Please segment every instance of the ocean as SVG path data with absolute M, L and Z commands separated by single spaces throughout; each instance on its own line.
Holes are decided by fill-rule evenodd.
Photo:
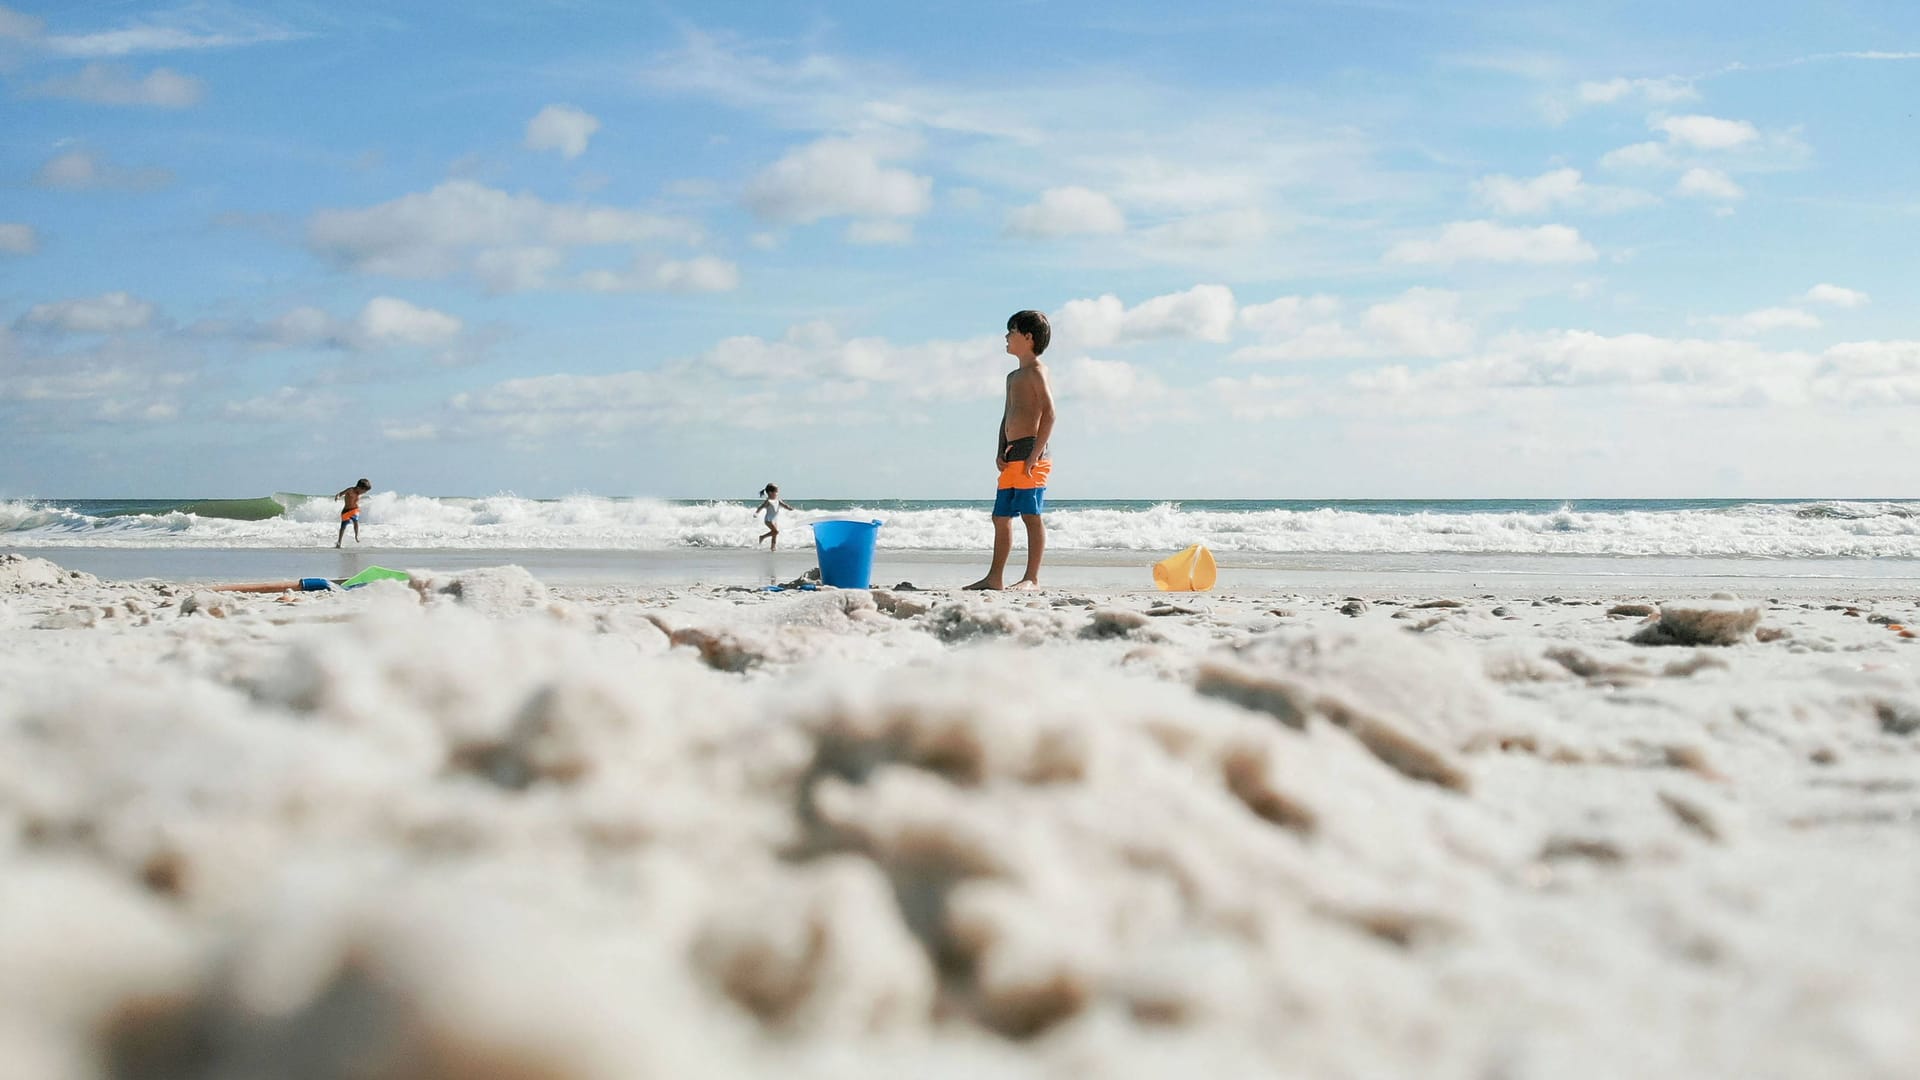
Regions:
M 1086 584 L 1134 579 L 1140 566 L 1199 541 L 1210 546 L 1225 571 L 1239 569 L 1272 586 L 1294 575 L 1543 575 L 1572 578 L 1737 578 L 1920 581 L 1920 500 L 1795 500 L 1061 500 L 1048 503 L 1048 576 Z M 671 500 L 577 495 L 545 500 L 516 496 L 448 497 L 376 492 L 363 499 L 362 543 L 348 555 L 449 566 L 515 562 L 578 582 L 637 580 L 760 580 L 810 566 L 810 517 L 847 516 L 880 519 L 878 576 L 890 561 L 906 566 L 969 567 L 982 561 L 991 541 L 987 502 L 976 500 L 803 500 L 781 518 L 786 545 L 775 559 L 755 545 L 760 528 L 750 500 Z M 230 577 L 236 569 L 285 566 L 296 577 L 331 559 L 339 504 L 328 498 L 280 493 L 246 500 L 41 499 L 0 501 L 0 549 L 38 554 L 77 569 L 120 571 L 120 576 Z M 1016 527 L 1016 570 L 1024 541 Z

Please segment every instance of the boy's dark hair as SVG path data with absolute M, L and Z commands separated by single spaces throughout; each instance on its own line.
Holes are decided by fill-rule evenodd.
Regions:
M 361 489 L 370 489 L 371 485 L 369 480 L 365 478 L 360 478 L 356 486 Z
M 1033 338 L 1035 356 L 1044 353 L 1050 341 L 1050 325 L 1044 313 L 1030 309 L 1017 312 L 1008 319 L 1007 330 L 1028 334 Z

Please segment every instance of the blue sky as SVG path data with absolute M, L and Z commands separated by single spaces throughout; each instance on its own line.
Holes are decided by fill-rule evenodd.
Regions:
M 0 20 L 0 497 L 229 496 L 332 490 L 364 474 L 382 491 L 748 497 L 770 478 L 792 497 L 988 497 L 1006 315 L 1033 306 L 1055 317 L 1056 498 L 1911 496 L 1920 446 L 1920 331 L 1914 320 L 1920 228 L 1920 10 L 1908 3 L 1211 3 L 643 4 L 583 1 L 538 4 L 12 3 Z

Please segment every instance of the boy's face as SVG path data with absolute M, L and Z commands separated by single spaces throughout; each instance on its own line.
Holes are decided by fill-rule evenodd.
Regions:
M 1031 334 L 1012 330 L 1006 332 L 1006 345 L 1005 350 L 1008 354 L 1016 356 L 1033 355 L 1033 339 Z

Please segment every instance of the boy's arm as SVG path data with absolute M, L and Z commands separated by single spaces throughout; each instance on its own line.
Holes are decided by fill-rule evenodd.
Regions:
M 1026 461 L 1026 473 L 1031 476 L 1036 463 L 1047 456 L 1048 445 L 1055 418 L 1055 411 L 1049 383 L 1044 367 L 1037 367 L 1034 373 L 1039 376 L 1039 390 L 1040 418 L 1034 444 L 1035 450 Z
M 352 488 L 343 489 L 334 495 L 333 498 L 337 500 L 344 498 Z

